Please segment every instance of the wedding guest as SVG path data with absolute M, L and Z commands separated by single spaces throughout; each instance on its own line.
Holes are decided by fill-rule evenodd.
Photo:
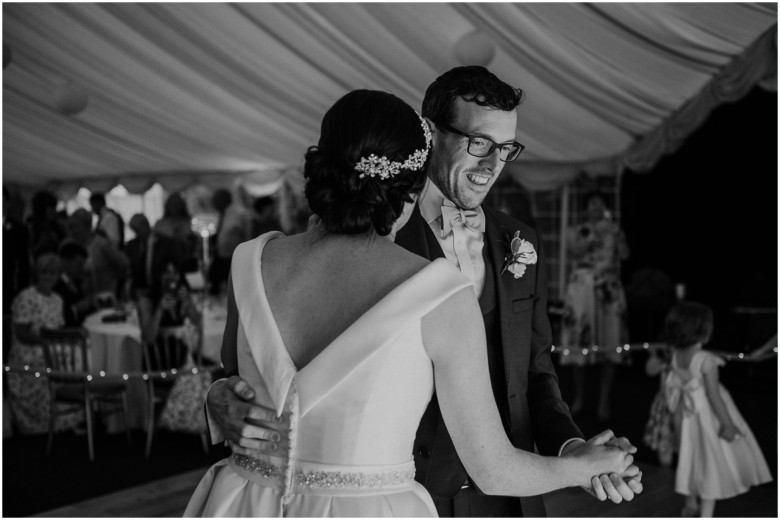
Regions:
M 416 203 L 406 207 L 389 233 L 404 249 L 428 259 L 446 258 L 472 280 L 474 293 L 478 295 L 485 331 L 483 351 L 487 355 L 492 391 L 506 433 L 515 447 L 530 451 L 537 447 L 542 455 L 571 456 L 588 446 L 561 397 L 550 354 L 551 330 L 546 311 L 546 274 L 536 232 L 527 225 L 481 204 L 508 161 L 515 160 L 524 147 L 515 141 L 518 108 L 523 92 L 508 85 L 482 66 L 457 67 L 443 74 L 427 89 L 422 112 L 432 131 L 433 142 L 425 186 Z M 455 448 L 436 393 L 421 418 L 414 445 L 415 477 L 432 494 L 439 516 L 543 516 L 545 512 L 542 497 L 516 497 L 480 491 Z M 208 411 L 233 445 L 256 446 L 253 438 L 256 433 L 244 419 L 262 408 L 238 400 L 251 401 L 255 393 L 241 378 L 231 377 L 227 382 L 217 381 L 208 394 Z M 633 465 L 631 474 L 594 476 L 587 490 L 602 500 L 631 500 L 642 489 L 640 471 Z M 637 449 L 622 437 L 615 443 L 633 452 Z
M 154 232 L 159 236 L 168 237 L 178 242 L 182 255 L 182 259 L 185 272 L 192 272 L 198 269 L 198 248 L 200 239 L 192 229 L 192 218 L 187 208 L 186 200 L 178 193 L 171 193 L 165 201 L 163 217 L 154 224 Z
M 222 294 L 222 287 L 226 284 L 230 268 L 230 263 L 233 252 L 239 244 L 251 238 L 252 227 L 250 216 L 246 210 L 233 201 L 231 193 L 226 189 L 217 189 L 212 196 L 212 204 L 219 214 L 219 219 L 215 237 L 216 245 L 209 273 L 209 282 L 213 294 Z
M 238 372 L 255 390 L 260 408 L 252 409 L 247 434 L 258 439 L 231 445 L 235 454 L 211 467 L 196 489 L 184 516 L 435 517 L 437 512 L 430 495 L 414 479 L 413 438 L 435 387 L 456 448 L 474 481 L 488 494 L 530 496 L 570 485 L 590 485 L 595 474 L 621 473 L 631 466 L 632 456 L 618 447 L 605 446 L 613 435 L 608 430 L 564 457 L 544 457 L 512 445 L 502 425 L 491 390 L 484 330 L 473 282 L 444 258 L 431 262 L 386 240 L 404 207 L 424 184 L 425 165 L 433 143 L 428 123 L 398 97 L 383 92 L 362 90 L 347 93 L 325 115 L 318 145 L 307 150 L 304 168 L 305 194 L 319 221 L 307 232 L 288 237 L 273 231 L 238 246 L 233 256 L 222 359 L 226 372 Z M 235 408 L 235 421 L 244 421 L 246 413 Z M 501 137 L 506 139 L 510 129 L 502 127 Z
M 13 300 L 20 291 L 28 286 L 30 282 L 30 256 L 29 233 L 27 228 L 17 216 L 23 213 L 24 204 L 21 198 L 17 198 L 16 211 L 11 210 L 14 202 L 7 187 L 3 185 L 3 235 L 2 262 L 3 276 L 2 289 L 3 293 L 2 310 L 3 317 L 2 354 L 3 363 L 7 362 L 12 340 L 11 307 Z
M 139 213 L 132 216 L 129 223 L 130 228 L 135 233 L 135 237 L 128 242 L 124 252 L 128 260 L 130 285 L 128 293 L 133 299 L 137 300 L 143 296 L 148 296 L 153 287 L 160 284 L 159 280 L 168 263 L 172 262 L 177 266 L 183 263 L 182 251 L 178 242 L 169 237 L 152 230 L 148 220 L 143 214 Z
M 253 204 L 252 226 L 253 225 L 252 237 L 256 237 L 261 235 L 270 231 L 278 231 L 282 230 L 280 223 L 277 217 L 277 212 L 276 203 L 271 196 L 256 198 Z
M 23 290 L 15 299 L 12 306 L 13 331 L 14 335 L 8 362 L 10 366 L 16 367 L 29 366 L 30 371 L 26 374 L 11 372 L 6 375 L 11 399 L 11 407 L 17 431 L 22 434 L 33 434 L 48 432 L 50 399 L 48 383 L 45 377 L 34 377 L 35 371 L 45 375 L 45 361 L 39 335 L 42 328 L 56 329 L 64 325 L 62 298 L 52 290 L 60 275 L 60 262 L 57 254 L 45 253 L 38 257 L 35 263 L 35 281 L 33 285 Z M 75 414 L 59 416 L 56 425 L 57 430 L 73 428 L 80 422 L 81 417 Z
M 85 293 L 83 288 L 86 271 L 85 267 L 88 255 L 86 248 L 75 242 L 66 240 L 60 247 L 58 253 L 61 266 L 61 273 L 53 289 L 62 298 L 65 324 L 66 327 L 80 327 L 87 315 L 96 310 L 93 295 Z
M 95 228 L 95 232 L 109 239 L 111 243 L 121 250 L 124 246 L 124 222 L 121 216 L 114 210 L 106 206 L 105 195 L 101 192 L 93 192 L 89 199 L 90 205 L 93 212 L 98 218 Z
M 3 186 L 3 304 L 3 312 L 4 316 L 10 312 L 11 304 L 13 300 L 20 291 L 28 286 L 30 282 L 30 261 L 29 234 L 27 229 L 22 222 L 13 215 L 9 208 L 12 202 L 8 188 Z
M 61 224 L 56 211 L 58 200 L 50 191 L 42 190 L 35 193 L 31 200 L 31 215 L 28 220 L 28 225 L 30 232 L 30 247 L 33 258 L 45 253 L 56 253 L 60 244 L 66 235 L 65 229 Z
M 88 259 L 86 265 L 87 277 L 85 285 L 87 293 L 94 294 L 97 299 L 102 293 L 106 293 L 116 299 L 118 295 L 119 284 L 126 274 L 128 263 L 126 256 L 111 242 L 105 236 L 92 232 L 92 217 L 89 211 L 82 208 L 76 210 L 70 215 L 67 223 L 68 235 L 72 240 L 86 248 L 88 252 Z
M 600 364 L 599 393 L 597 416 L 600 423 L 609 422 L 611 415 L 611 393 L 614 377 L 614 366 L 621 363 L 623 359 L 618 349 L 627 342 L 626 301 L 620 277 L 620 263 L 628 257 L 628 248 L 624 234 L 608 209 L 603 195 L 599 192 L 591 192 L 586 197 L 587 218 L 585 222 L 569 228 L 566 239 L 573 267 L 570 274 L 565 295 L 565 306 L 560 343 L 571 350 L 571 354 L 561 358 L 561 365 L 573 365 L 574 393 L 572 413 L 576 416 L 583 412 L 586 388 L 586 365 L 596 363 Z
M 675 427 L 679 441 L 679 455 L 676 473 L 675 491 L 686 496 L 682 516 L 712 517 L 717 500 L 731 498 L 745 492 L 751 487 L 772 481 L 772 476 L 755 437 L 734 403 L 729 392 L 719 382 L 719 367 L 726 364 L 722 358 L 703 349 L 703 345 L 709 341 L 713 327 L 713 313 L 709 307 L 695 302 L 683 302 L 672 308 L 667 317 L 665 325 L 665 335 L 672 348 L 671 371 L 663 383 L 668 407 L 674 415 Z
M 187 319 L 193 324 L 199 322 L 200 314 L 196 307 L 180 263 L 169 259 L 160 273 L 153 278 L 148 292 L 141 293 L 138 298 L 139 322 L 143 338 L 147 341 L 155 341 L 158 336 L 161 327 L 174 327 L 183 325 Z

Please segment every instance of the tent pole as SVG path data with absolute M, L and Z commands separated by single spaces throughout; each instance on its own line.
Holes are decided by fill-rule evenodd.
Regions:
M 566 239 L 569 216 L 569 184 L 567 183 L 562 186 L 560 203 L 561 207 L 559 226 L 559 241 L 558 276 L 558 299 L 561 300 L 564 298 L 566 282 L 567 239 Z

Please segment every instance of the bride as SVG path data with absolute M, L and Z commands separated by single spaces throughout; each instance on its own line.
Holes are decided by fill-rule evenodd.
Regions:
M 319 222 L 305 233 L 288 237 L 278 232 L 267 233 L 238 247 L 233 256 L 228 298 L 229 308 L 222 358 L 227 372 L 235 367 L 255 391 L 255 402 L 276 413 L 255 419 L 266 433 L 262 457 L 249 457 L 234 445 L 234 454 L 209 469 L 192 496 L 184 516 L 259 516 L 436 517 L 436 510 L 426 490 L 414 480 L 412 449 L 417 427 L 435 388 L 446 424 L 469 475 L 485 494 L 527 496 L 570 486 L 589 486 L 593 475 L 624 472 L 632 463 L 632 455 L 606 444 L 613 436 L 608 430 L 590 441 L 576 456 L 546 457 L 514 448 L 503 431 L 489 381 L 483 321 L 471 282 L 444 258 L 430 262 L 407 251 L 387 239 L 406 202 L 423 187 L 431 137 L 427 123 L 405 102 L 386 92 L 358 90 L 345 95 L 324 116 L 318 146 L 309 148 L 305 158 L 306 197 Z

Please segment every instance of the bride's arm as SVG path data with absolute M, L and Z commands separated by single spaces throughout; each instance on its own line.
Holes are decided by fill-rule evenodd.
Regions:
M 232 451 L 250 456 L 256 456 L 260 453 L 275 450 L 282 438 L 280 431 L 285 431 L 287 423 L 276 423 L 275 411 L 253 403 L 254 391 L 247 382 L 238 377 L 237 337 L 239 324 L 239 314 L 234 295 L 231 274 L 228 278 L 227 289 L 227 315 L 220 360 L 229 379 L 220 379 L 214 382 L 207 392 L 205 411 L 212 443 L 228 440 Z M 269 426 L 274 424 L 278 431 Z
M 423 319 L 423 338 L 426 350 L 433 362 L 436 391 L 442 414 L 459 456 L 469 475 L 484 493 L 494 495 L 531 496 L 570 486 L 589 485 L 593 475 L 616 472 L 621 473 L 631 464 L 632 458 L 620 449 L 603 445 L 612 436 L 610 431 L 588 442 L 590 446 L 576 456 L 546 457 L 515 448 L 508 439 L 501 424 L 489 379 L 484 327 L 479 307 L 472 288 L 468 287 L 460 291 L 441 304 Z

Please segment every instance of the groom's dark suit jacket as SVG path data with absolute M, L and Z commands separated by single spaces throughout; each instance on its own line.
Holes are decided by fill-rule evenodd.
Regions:
M 550 348 L 552 344 L 551 330 L 546 308 L 547 304 L 545 267 L 536 232 L 525 224 L 505 214 L 483 206 L 486 226 L 483 253 L 486 270 L 485 286 L 479 302 L 485 320 L 490 374 L 495 397 L 506 432 L 515 447 L 530 451 L 534 451 L 534 442 L 542 455 L 555 455 L 566 440 L 582 436 L 561 396 L 551 358 Z M 468 476 L 458 457 L 440 412 L 438 401 L 434 395 L 421 421 L 415 442 L 414 453 L 417 480 L 434 496 L 451 499 L 458 492 Z M 396 236 L 396 243 L 410 251 L 432 260 L 444 256 L 439 243 L 416 206 L 409 220 Z M 531 242 L 538 253 L 537 263 L 529 266 L 523 276 L 517 280 L 509 271 L 500 275 L 511 237 L 520 230 L 520 237 Z M 520 498 L 524 516 L 546 516 L 542 496 Z

